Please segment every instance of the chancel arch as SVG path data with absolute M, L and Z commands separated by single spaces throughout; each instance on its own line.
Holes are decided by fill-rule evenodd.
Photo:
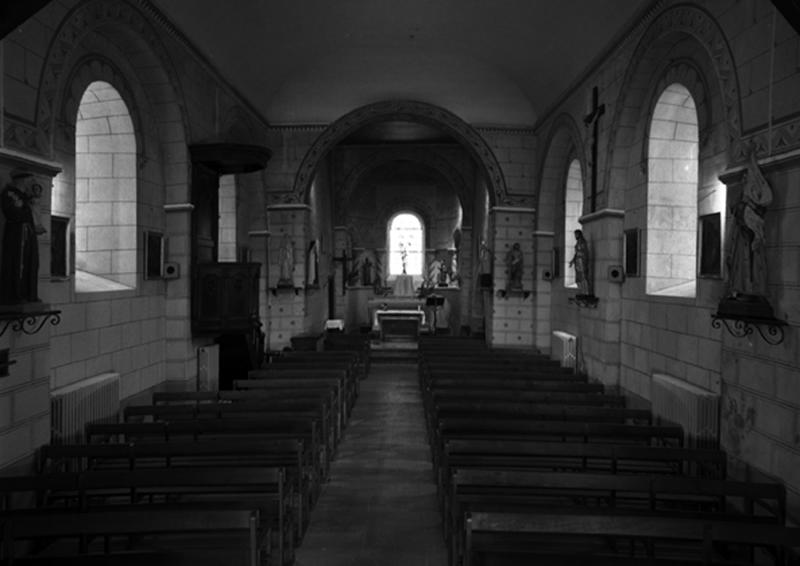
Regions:
M 440 107 L 417 101 L 387 101 L 364 106 L 347 114 L 327 127 L 306 153 L 301 163 L 294 181 L 292 194 L 296 202 L 303 202 L 321 159 L 334 147 L 347 137 L 365 126 L 388 121 L 420 124 L 434 128 L 453 138 L 480 165 L 479 169 L 488 186 L 492 205 L 506 202 L 508 192 L 501 167 L 492 149 L 476 129 L 451 112 Z

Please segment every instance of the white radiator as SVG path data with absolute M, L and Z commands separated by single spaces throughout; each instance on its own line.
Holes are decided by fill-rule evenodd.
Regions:
M 719 427 L 720 395 L 714 392 L 665 374 L 653 373 L 651 400 L 653 415 L 659 419 L 668 421 L 682 426 L 684 430 L 685 444 L 690 447 L 715 448 L 719 447 Z
M 219 391 L 219 352 L 220 346 L 217 344 L 200 347 L 198 348 L 197 367 L 197 391 Z
M 569 333 L 562 331 L 553 331 L 551 343 L 551 355 L 552 359 L 560 360 L 562 367 L 576 368 L 577 337 Z
M 51 444 L 80 443 L 84 441 L 84 430 L 87 423 L 118 422 L 120 407 L 120 377 L 118 373 L 108 372 L 53 390 L 50 397 L 51 413 Z

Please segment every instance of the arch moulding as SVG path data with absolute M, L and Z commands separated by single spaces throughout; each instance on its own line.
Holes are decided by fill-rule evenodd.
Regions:
M 448 159 L 434 151 L 429 151 L 411 148 L 398 148 L 390 152 L 378 150 L 369 155 L 350 171 L 344 181 L 336 197 L 340 207 L 347 203 L 363 177 L 380 166 L 396 161 L 409 161 L 428 167 L 457 194 L 460 200 L 465 214 L 471 205 L 470 196 L 467 191 L 468 183 L 460 171 L 450 163 Z
M 588 158 L 585 147 L 582 141 L 581 132 L 573 117 L 567 114 L 561 114 L 555 119 L 550 127 L 545 145 L 545 153 L 538 171 L 539 189 L 537 196 L 537 203 L 536 226 L 538 230 L 553 230 L 556 210 L 560 197 L 563 197 L 563 183 L 571 157 L 577 158 L 581 168 L 581 178 L 585 179 Z M 584 182 L 584 191 L 587 186 Z
M 697 6 L 678 5 L 665 10 L 655 17 L 638 42 L 623 80 L 614 108 L 614 114 L 610 128 L 606 164 L 615 164 L 614 151 L 626 152 L 630 149 L 621 145 L 617 138 L 617 132 L 635 124 L 642 106 L 650 107 L 653 103 L 643 97 L 631 101 L 631 97 L 653 94 L 654 81 L 670 79 L 681 79 L 692 84 L 702 85 L 705 79 L 709 92 L 695 88 L 693 95 L 700 98 L 704 114 L 718 110 L 722 115 L 712 122 L 724 124 L 724 137 L 728 159 L 734 161 L 741 159 L 745 150 L 742 141 L 739 87 L 735 64 L 730 46 L 720 27 L 711 15 Z M 660 50 L 670 51 L 676 35 L 682 35 L 702 48 L 691 58 L 684 56 L 682 61 L 671 61 L 664 67 L 647 63 Z M 606 167 L 603 181 L 606 191 L 611 190 L 612 166 Z M 719 96 L 719 108 L 709 108 L 715 96 Z M 711 69 L 713 74 L 699 72 L 700 69 Z M 699 118 L 709 124 L 705 117 Z
M 66 91 L 71 86 L 68 81 L 73 80 L 76 75 L 74 69 L 86 61 L 75 61 L 75 57 L 82 44 L 90 34 L 106 26 L 117 26 L 120 31 L 115 37 L 113 44 L 117 46 L 123 45 L 138 49 L 146 45 L 148 62 L 139 65 L 149 64 L 157 68 L 164 82 L 154 87 L 165 91 L 164 104 L 176 106 L 175 112 L 180 118 L 185 133 L 189 132 L 185 114 L 179 101 L 183 99 L 178 81 L 168 81 L 168 77 L 178 76 L 164 46 L 149 20 L 134 6 L 124 0 L 88 0 L 79 4 L 66 16 L 50 43 L 42 72 L 36 110 L 36 122 L 37 128 L 49 145 L 47 152 L 52 155 L 56 133 L 65 103 L 69 105 L 69 99 L 81 94 Z M 88 69 L 108 74 L 109 66 L 99 62 L 87 67 Z M 111 72 L 118 78 L 121 74 L 117 67 Z
M 351 133 L 368 124 L 384 120 L 404 120 L 429 125 L 440 129 L 452 136 L 470 153 L 481 167 L 487 181 L 492 205 L 506 204 L 508 200 L 508 193 L 501 167 L 490 147 L 476 129 L 451 112 L 440 107 L 417 101 L 389 101 L 371 104 L 357 109 L 341 117 L 325 129 L 306 153 L 300 165 L 294 181 L 292 192 L 288 197 L 292 202 L 304 202 L 316 169 L 320 161 L 334 146 Z

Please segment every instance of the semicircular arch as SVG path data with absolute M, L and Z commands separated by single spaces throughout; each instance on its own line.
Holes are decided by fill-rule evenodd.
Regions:
M 417 101 L 386 101 L 363 106 L 343 116 L 327 127 L 307 151 L 301 163 L 295 178 L 291 197 L 297 202 L 305 202 L 315 172 L 320 162 L 336 144 L 353 132 L 369 124 L 389 120 L 404 120 L 433 126 L 452 136 L 466 149 L 479 165 L 490 188 L 490 198 L 493 205 L 506 203 L 508 199 L 508 192 L 501 167 L 491 148 L 476 129 L 453 113 L 440 107 Z

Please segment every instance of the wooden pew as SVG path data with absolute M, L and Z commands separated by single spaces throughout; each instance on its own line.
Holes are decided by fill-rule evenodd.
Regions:
M 222 441 L 243 439 L 280 440 L 301 440 L 309 447 L 313 460 L 314 477 L 320 479 L 327 476 L 327 460 L 325 448 L 320 441 L 317 423 L 304 419 L 274 419 L 267 416 L 249 419 L 211 419 L 145 423 L 129 423 L 91 424 L 86 427 L 87 442 L 134 442 L 138 443 L 157 442 L 212 440 Z M 312 500 L 316 501 L 321 487 L 317 481 L 313 486 Z
M 578 422 L 652 425 L 651 411 L 614 407 L 559 404 L 529 403 L 502 401 L 456 401 L 442 400 L 426 410 L 426 423 L 430 435 L 440 420 L 471 419 L 482 421 L 486 419 L 523 419 L 533 421 L 571 421 Z
M 537 376 L 529 376 L 525 378 L 512 378 L 506 379 L 499 376 L 489 377 L 441 377 L 431 376 L 427 384 L 429 389 L 448 389 L 460 391 L 467 389 L 481 389 L 496 390 L 500 388 L 507 390 L 521 390 L 547 392 L 582 393 L 603 393 L 605 388 L 601 383 L 588 383 L 580 381 L 574 381 L 555 379 L 537 379 Z
M 446 439 L 438 475 L 438 483 L 445 491 L 450 488 L 446 481 L 454 468 L 468 468 L 501 469 L 505 468 L 614 473 L 666 475 L 682 475 L 714 479 L 726 478 L 727 455 L 722 450 L 634 445 L 630 444 L 551 442 L 542 442 L 523 438 L 511 440 L 483 439 Z
M 339 414 L 338 409 L 336 392 L 334 388 L 314 390 L 299 388 L 288 388 L 282 389 L 258 390 L 260 389 L 207 391 L 200 392 L 194 391 L 162 392 L 153 393 L 152 404 L 159 405 L 236 402 L 258 402 L 262 400 L 271 401 L 293 401 L 318 402 L 322 404 L 324 412 L 337 427 L 337 436 L 341 436 L 341 421 L 343 417 Z
M 116 444 L 47 445 L 39 449 L 37 456 L 37 469 L 40 474 L 53 474 L 59 472 L 77 472 L 91 470 L 149 469 L 241 466 L 276 467 L 284 469 L 287 481 L 295 497 L 293 505 L 299 528 L 297 534 L 299 540 L 307 528 L 314 495 L 318 490 L 319 479 L 313 467 L 312 457 L 301 440 L 282 440 L 228 439 L 221 440 L 181 441 Z
M 262 367 L 258 372 L 251 372 L 249 378 L 262 378 L 266 374 L 270 374 L 275 377 L 335 377 L 339 371 L 343 378 L 346 403 L 348 410 L 348 416 L 358 397 L 360 390 L 360 377 L 353 364 L 341 365 L 324 359 L 324 354 L 306 353 L 313 355 L 306 357 L 294 356 L 287 358 L 282 357 L 276 358 L 273 362 Z
M 264 400 L 260 401 L 245 401 L 234 403 L 224 402 L 171 405 L 160 404 L 148 405 L 129 405 L 123 411 L 123 422 L 146 422 L 202 419 L 259 418 L 263 417 L 278 418 L 302 418 L 319 422 L 321 436 L 325 443 L 327 452 L 332 457 L 339 440 L 337 422 L 332 422 L 322 403 L 293 400 Z
M 472 368 L 456 369 L 449 368 L 423 372 L 419 374 L 420 385 L 424 390 L 442 382 L 453 380 L 468 386 L 471 382 L 478 385 L 492 382 L 496 387 L 499 382 L 513 381 L 532 381 L 548 383 L 588 384 L 586 376 L 580 374 L 559 372 L 542 370 L 536 367 L 526 368 L 512 368 L 506 369 L 495 367 L 490 368 L 470 367 Z
M 495 441 L 519 439 L 538 440 L 561 442 L 586 442 L 624 443 L 644 445 L 662 445 L 681 446 L 683 442 L 683 430 L 680 426 L 660 425 L 643 425 L 594 422 L 558 421 L 548 420 L 540 421 L 516 418 L 483 418 L 457 417 L 438 420 L 431 442 L 432 455 L 435 469 L 439 467 L 446 441 L 456 439 L 491 440 Z
M 295 391 L 302 394 L 312 393 L 319 394 L 333 394 L 335 398 L 336 414 L 340 415 L 340 427 L 344 429 L 348 414 L 343 381 L 338 378 L 306 377 L 281 377 L 258 375 L 252 378 L 233 380 L 233 389 L 240 391 L 260 391 L 264 395 L 275 393 L 280 394 L 281 391 Z
M 323 351 L 327 352 L 338 351 L 351 351 L 356 353 L 362 361 L 363 370 L 360 377 L 365 378 L 369 375 L 370 365 L 370 340 L 369 335 L 361 334 L 347 334 L 339 332 L 327 332 L 323 342 Z
M 725 479 L 727 457 L 723 451 L 682 448 L 600 443 L 543 442 L 525 439 L 507 440 L 476 440 L 463 439 L 446 441 L 442 459 L 435 471 L 436 480 L 442 506 L 449 491 L 452 471 L 456 469 L 515 469 L 547 471 L 642 474 L 658 476 L 670 476 L 675 475 L 714 479 Z
M 693 518 L 699 517 L 721 521 L 744 520 L 783 526 L 786 516 L 786 491 L 782 485 L 775 483 L 758 483 L 679 476 L 666 476 L 530 470 L 469 468 L 452 471 L 450 492 L 443 512 L 445 519 L 445 531 L 453 557 L 460 558 L 463 541 L 463 518 L 465 514 L 488 511 L 496 512 L 523 511 L 530 513 L 556 508 L 584 508 L 593 513 L 597 508 L 621 510 L 626 513 Z
M 270 381 L 283 388 L 307 387 L 311 385 L 332 387 L 336 389 L 337 400 L 344 416 L 348 416 L 350 399 L 348 392 L 347 376 L 345 370 L 307 369 L 296 369 L 274 366 L 266 366 L 271 369 L 249 370 L 247 380 L 236 380 L 237 382 L 252 381 Z
M 269 550 L 268 533 L 263 528 L 261 515 L 257 509 L 229 508 L 222 506 L 171 505 L 162 506 L 148 505 L 125 506 L 120 508 L 97 508 L 86 510 L 60 509 L 40 509 L 9 511 L 1 514 L 3 562 L 9 566 L 21 564 L 39 565 L 92 564 L 117 565 L 150 563 L 175 564 L 197 562 L 189 558 L 202 556 L 204 565 L 222 566 L 227 565 L 260 566 Z M 41 551 L 38 555 L 20 558 L 26 554 L 21 543 L 50 544 L 54 542 L 74 541 L 74 546 L 61 555 Z M 98 552 L 85 544 L 86 539 L 101 537 L 104 545 Z M 137 540 L 142 552 L 126 548 L 131 540 Z M 114 538 L 124 537 L 125 547 L 114 547 Z
M 626 399 L 621 395 L 593 392 L 589 393 L 573 392 L 557 392 L 521 390 L 517 389 L 506 390 L 501 388 L 490 389 L 484 388 L 473 389 L 469 388 L 465 389 L 438 389 L 434 388 L 423 392 L 429 402 L 434 403 L 440 400 L 466 400 L 489 401 L 493 400 L 556 404 L 563 403 L 597 406 L 622 407 L 626 406 Z
M 478 512 L 469 514 L 466 519 L 466 538 L 463 566 L 473 566 L 477 554 L 517 553 L 524 562 L 511 561 L 507 564 L 542 562 L 546 564 L 585 565 L 654 564 L 659 566 L 737 564 L 752 564 L 749 560 L 730 562 L 719 554 L 720 544 L 768 549 L 776 558 L 775 564 L 782 564 L 787 549 L 800 547 L 800 529 L 745 521 L 724 521 L 603 512 L 590 513 L 585 509 L 562 509 L 536 513 Z M 607 543 L 616 539 L 619 553 Z
M 291 511 L 293 496 L 291 485 L 286 482 L 284 469 L 277 467 L 227 465 L 223 466 L 182 468 L 173 467 L 126 469 L 122 468 L 7 478 L 0 478 L 0 491 L 7 495 L 12 489 L 17 493 L 36 490 L 38 508 L 68 508 L 89 509 L 94 507 L 112 505 L 122 509 L 127 505 L 181 503 L 203 504 L 208 503 L 229 508 L 258 509 L 263 527 L 272 533 L 277 564 L 283 564 L 285 557 L 290 564 L 293 559 L 293 547 L 296 534 L 295 521 Z

